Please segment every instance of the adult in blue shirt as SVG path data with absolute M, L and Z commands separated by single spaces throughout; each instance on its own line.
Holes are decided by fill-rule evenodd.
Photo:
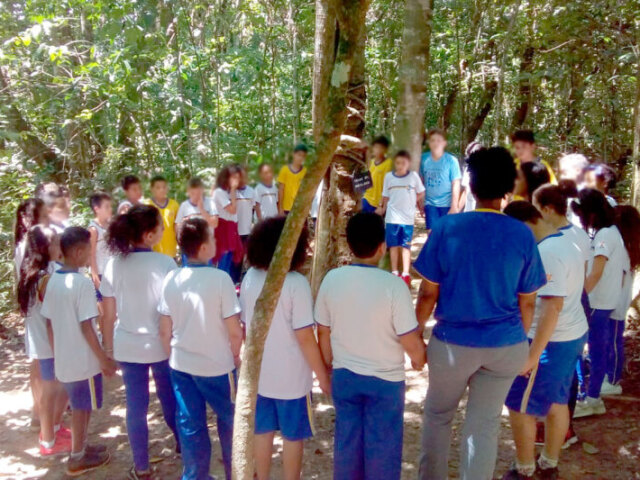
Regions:
M 443 130 L 435 128 L 428 131 L 427 138 L 430 150 L 422 155 L 420 169 L 420 175 L 426 189 L 425 204 L 424 210 L 427 230 L 431 230 L 440 218 L 450 213 L 457 213 L 461 189 L 461 171 L 457 158 L 451 154 L 445 151 L 447 144 L 446 135 Z
M 421 284 L 416 311 L 419 324 L 423 326 L 435 309 L 436 324 L 428 348 L 429 383 L 425 405 L 419 478 L 440 480 L 448 477 L 448 457 L 452 421 L 467 386 L 470 390 L 461 442 L 460 479 L 493 478 L 497 452 L 497 437 L 501 410 L 510 387 L 528 358 L 528 345 L 526 333 L 532 323 L 537 290 L 546 283 L 546 276 L 533 234 L 524 224 L 501 213 L 501 202 L 512 191 L 517 173 L 513 159 L 505 148 L 495 147 L 474 153 L 468 160 L 471 190 L 477 200 L 477 210 L 444 217 L 438 221 L 414 266 L 424 278 Z

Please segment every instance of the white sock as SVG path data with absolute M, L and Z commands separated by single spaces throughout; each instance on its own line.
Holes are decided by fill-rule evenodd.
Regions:
M 60 424 L 56 424 L 58 425 L 54 425 L 54 434 L 58 432 L 59 431 L 61 427 Z
M 395 270 L 391 272 L 393 273 L 392 274 L 397 276 L 398 274 L 399 276 L 399 271 Z
M 84 449 L 79 452 L 73 453 L 75 452 L 71 452 L 70 457 L 71 459 L 76 460 L 80 458 L 85 454 Z
M 516 469 L 520 475 L 521 475 L 529 477 L 533 476 L 535 472 L 536 466 L 535 461 L 534 463 L 526 464 L 522 464 L 516 460 Z
M 48 442 L 43 440 L 40 440 L 40 444 L 46 448 L 53 448 L 55 444 L 55 437 L 54 439 Z
M 541 469 L 544 470 L 549 469 L 556 468 L 558 464 L 558 459 L 552 459 L 547 456 L 545 450 L 543 449 L 540 456 L 538 460 L 538 464 Z

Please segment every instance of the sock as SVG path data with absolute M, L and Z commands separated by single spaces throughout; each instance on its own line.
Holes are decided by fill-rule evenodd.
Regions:
M 56 424 L 58 425 L 54 425 L 54 434 L 58 432 L 59 431 L 61 427 L 60 424 Z
M 55 444 L 55 437 L 54 440 L 49 441 L 49 442 L 42 440 L 40 440 L 40 445 L 41 445 L 46 448 L 53 448 Z
M 82 458 L 85 452 L 84 453 L 84 449 L 79 452 L 71 452 L 70 457 L 71 459 L 76 460 Z
M 399 275 L 399 271 L 395 270 L 391 272 L 393 273 L 392 274 L 397 276 Z
M 538 460 L 538 466 L 543 470 L 556 468 L 558 464 L 558 459 L 555 459 L 549 458 L 544 449 L 543 449 L 540 456 Z
M 535 461 L 534 463 L 526 464 L 522 464 L 516 460 L 515 464 L 516 470 L 517 470 L 519 474 L 527 477 L 531 477 L 533 476 L 535 472 L 536 466 Z

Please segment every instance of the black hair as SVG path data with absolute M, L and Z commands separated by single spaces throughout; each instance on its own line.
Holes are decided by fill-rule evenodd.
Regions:
M 137 176 L 133 175 L 127 175 L 121 180 L 121 185 L 124 191 L 127 191 L 132 185 L 141 183 L 139 178 Z
M 308 153 L 308 147 L 304 144 L 301 143 L 301 144 L 296 145 L 293 151 L 293 153 L 299 152 L 303 152 Z
M 108 249 L 115 255 L 119 255 L 125 257 L 131 253 L 133 245 L 142 241 L 144 234 L 157 228 L 161 221 L 160 213 L 155 207 L 147 205 L 135 205 L 126 213 L 116 216 L 109 226 L 106 238 Z
M 543 185 L 550 182 L 550 175 L 545 165 L 539 162 L 526 162 L 521 165 L 520 168 L 524 176 L 527 186 L 527 196 L 528 200 L 532 199 L 533 192 Z
M 514 201 L 508 205 L 504 210 L 504 214 L 523 222 L 536 223 L 543 218 L 542 217 L 541 213 L 530 203 L 526 201 Z
M 588 232 L 591 230 L 598 231 L 603 228 L 611 227 L 614 224 L 615 216 L 614 210 L 605 197 L 600 191 L 594 189 L 586 188 L 579 192 L 578 196 L 578 200 L 572 202 L 571 206 L 573 210 L 580 218 L 583 228 Z
M 16 211 L 16 218 L 14 230 L 14 241 L 15 245 L 20 243 L 31 228 L 41 222 L 40 213 L 41 210 L 45 205 L 42 199 L 36 198 L 30 198 L 22 202 L 21 202 Z
M 447 139 L 447 135 L 445 130 L 441 128 L 435 127 L 430 129 L 429 129 L 426 135 L 427 140 L 431 138 L 434 135 L 438 135 L 440 136 L 446 140 Z
M 81 227 L 73 226 L 65 229 L 60 238 L 60 246 L 63 254 L 66 258 L 72 251 L 72 250 L 82 245 L 88 245 L 90 242 L 90 232 L 86 229 Z
M 384 219 L 380 215 L 373 213 L 359 212 L 350 218 L 347 224 L 346 230 L 347 242 L 353 254 L 359 258 L 370 258 L 375 254 L 381 244 L 385 242 L 385 226 Z
M 509 151 L 502 147 L 494 147 L 486 149 L 482 149 L 471 154 L 467 162 L 470 176 L 470 186 L 472 192 L 478 200 L 490 200 L 501 199 L 507 194 L 513 191 L 517 173 L 515 163 Z
M 286 217 L 282 216 L 276 216 L 262 221 L 255 225 L 248 239 L 247 252 L 247 257 L 250 265 L 256 268 L 264 270 L 268 269 L 276 249 L 281 233 L 284 228 Z M 305 226 L 302 231 L 292 258 L 289 271 L 294 271 L 299 269 L 305 263 L 307 255 L 308 236 L 308 232 Z
M 564 195 L 568 199 L 575 198 L 578 196 L 578 192 L 577 183 L 573 180 L 567 179 L 559 180 L 558 185 Z
M 199 250 L 202 244 L 204 244 L 212 233 L 210 226 L 203 218 L 197 217 L 193 217 L 184 221 L 181 227 L 178 242 L 183 253 L 190 258 L 197 256 Z
M 615 217 L 615 224 L 620 232 L 624 242 L 625 247 L 629 256 L 631 265 L 631 270 L 634 271 L 640 266 L 640 214 L 635 207 L 628 205 L 614 207 Z
M 150 181 L 150 186 L 152 187 L 158 182 L 162 182 L 167 183 L 167 181 L 165 177 L 161 175 L 156 175 L 152 177 Z
M 216 187 L 226 191 L 230 190 L 229 189 L 229 180 L 232 175 L 241 173 L 241 168 L 236 164 L 229 164 L 222 168 L 218 174 L 216 181 Z
M 566 216 L 568 207 L 567 202 L 568 198 L 565 194 L 560 186 L 548 184 L 546 184 L 536 189 L 533 194 L 533 198 L 540 206 L 542 208 L 549 206 L 559 215 Z
M 262 162 L 258 167 L 258 172 L 259 174 L 262 173 L 262 170 L 267 167 L 272 168 L 271 164 L 270 164 L 266 162 Z
M 98 208 L 102 205 L 103 201 L 111 201 L 111 196 L 108 194 L 104 192 L 99 192 L 91 195 L 89 199 L 90 209 L 91 207 L 92 211 L 96 208 Z
M 520 141 L 532 144 L 536 143 L 535 142 L 535 136 L 533 130 L 518 130 L 511 135 L 511 140 L 513 144 L 517 141 Z
M 201 178 L 197 177 L 193 177 L 188 180 L 187 185 L 187 189 L 202 188 L 204 188 L 204 184 Z
M 46 273 L 50 260 L 49 247 L 55 232 L 49 228 L 39 225 L 35 225 L 26 233 L 26 241 L 25 254 L 20 267 L 20 271 L 18 276 L 17 299 L 20 310 L 23 315 L 27 315 L 29 308 L 33 305 L 40 280 Z
M 400 150 L 395 154 L 394 159 L 401 157 L 407 158 L 407 159 L 411 161 L 411 154 L 406 150 Z
M 386 148 L 388 148 L 390 144 L 390 143 L 389 139 L 385 136 L 384 135 L 380 135 L 375 138 L 372 143 L 372 146 L 377 144 L 381 145 Z
M 584 170 L 584 172 L 594 172 L 597 180 L 604 183 L 605 189 L 607 192 L 615 187 L 616 183 L 616 175 L 614 170 L 609 166 L 605 164 L 595 164 L 587 166 Z

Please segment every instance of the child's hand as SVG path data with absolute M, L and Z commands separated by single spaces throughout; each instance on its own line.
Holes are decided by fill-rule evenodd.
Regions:
M 111 377 L 115 375 L 115 373 L 118 368 L 117 363 L 113 359 L 109 357 L 105 357 L 105 360 L 102 361 L 100 366 L 102 371 L 103 375 L 107 377 Z
M 331 382 L 329 377 L 328 374 L 325 378 L 319 379 L 318 378 L 320 388 L 327 396 L 331 396 Z
M 229 179 L 229 185 L 230 189 L 237 189 L 239 185 L 239 178 L 234 176 Z
M 375 213 L 381 216 L 385 213 L 384 212 L 382 208 L 381 207 L 377 207 L 379 208 L 376 208 Z

